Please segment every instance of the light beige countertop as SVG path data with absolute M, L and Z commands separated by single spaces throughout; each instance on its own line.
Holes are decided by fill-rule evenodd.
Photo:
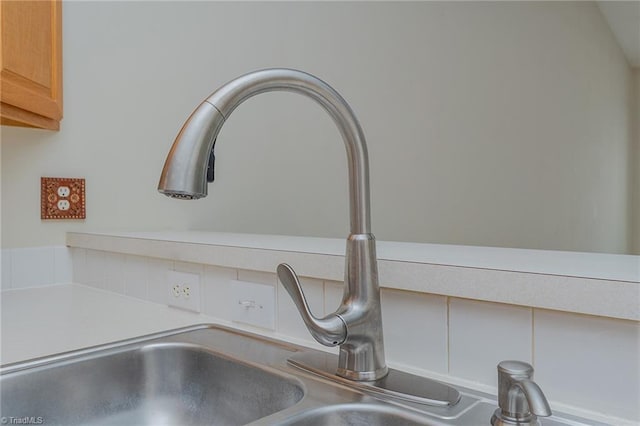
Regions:
M 211 317 L 177 309 L 81 285 L 66 284 L 53 286 L 10 290 L 1 292 L 1 338 L 0 361 L 2 365 L 57 353 L 88 347 L 195 324 L 216 322 Z
M 71 351 L 199 324 L 217 324 L 324 351 L 332 351 L 323 346 L 273 331 L 222 320 L 203 314 L 180 309 L 80 284 L 62 284 L 56 285 L 6 290 L 0 292 L 0 365 Z
M 378 260 L 430 264 L 575 277 L 640 283 L 640 256 L 597 253 L 491 247 L 385 241 L 376 240 Z M 67 240 L 69 245 L 98 244 L 112 244 L 116 247 L 123 247 L 117 242 L 129 241 L 148 242 L 147 246 L 139 245 L 140 249 L 153 247 L 162 254 L 162 248 L 148 244 L 154 241 L 202 246 L 218 246 L 265 250 L 286 251 L 322 255 L 343 256 L 346 245 L 345 239 L 258 234 L 231 233 L 203 231 L 159 231 L 157 232 L 104 232 L 68 233 Z M 130 250 L 136 250 L 132 244 Z M 137 252 L 133 254 L 147 254 Z

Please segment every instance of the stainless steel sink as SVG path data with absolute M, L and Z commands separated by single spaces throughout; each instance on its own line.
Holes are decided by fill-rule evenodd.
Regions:
M 227 328 L 210 325 L 201 325 L 3 366 L 0 370 L 0 415 L 7 424 L 88 425 L 275 425 L 319 425 L 342 426 L 374 425 L 473 426 L 488 424 L 497 403 L 494 396 L 456 387 L 462 396 L 455 406 L 432 406 L 393 399 L 359 388 L 353 388 L 295 368 L 286 361 L 295 354 L 311 353 L 315 351 Z M 586 424 L 583 420 L 569 416 L 555 415 L 544 420 L 544 425 L 576 425 Z M 603 425 L 590 420 L 589 425 Z
M 105 354 L 93 354 L 70 361 L 63 361 L 2 376 L 2 416 L 20 418 L 37 414 L 49 424 L 74 425 L 78 424 L 163 425 L 211 424 L 218 425 L 243 425 L 292 406 L 302 399 L 304 392 L 300 382 L 211 352 L 199 346 L 182 343 L 155 343 Z

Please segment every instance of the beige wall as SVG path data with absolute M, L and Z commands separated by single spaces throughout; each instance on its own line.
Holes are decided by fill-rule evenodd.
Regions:
M 154 191 L 164 158 L 181 124 L 198 102 L 216 87 L 241 73 L 264 67 L 283 66 L 308 70 L 329 82 L 350 102 L 367 135 L 371 165 L 373 231 L 379 239 L 610 252 L 626 252 L 631 244 L 629 192 L 631 124 L 628 109 L 632 80 L 630 69 L 595 4 L 582 2 L 550 3 L 312 2 L 289 3 L 199 2 L 67 2 L 64 11 L 64 67 L 65 115 L 60 133 L 2 127 L 2 246 L 6 248 L 62 244 L 66 230 L 133 229 L 196 229 L 342 237 L 348 232 L 345 153 L 337 131 L 325 113 L 310 100 L 291 94 L 264 94 L 242 105 L 228 121 L 217 142 L 217 176 L 207 199 L 189 203 L 166 199 Z M 83 222 L 41 222 L 39 218 L 39 176 L 85 177 L 87 181 L 87 220 Z

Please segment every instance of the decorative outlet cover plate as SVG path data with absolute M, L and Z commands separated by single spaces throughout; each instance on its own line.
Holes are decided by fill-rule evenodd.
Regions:
M 85 179 L 81 178 L 67 178 L 41 177 L 41 219 L 86 219 L 85 194 Z

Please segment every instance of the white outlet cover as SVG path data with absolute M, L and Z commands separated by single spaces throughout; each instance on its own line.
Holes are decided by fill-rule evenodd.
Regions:
M 166 295 L 165 299 L 168 305 L 179 308 L 197 312 L 201 312 L 200 305 L 200 275 L 175 271 L 167 271 L 166 278 Z M 177 284 L 180 288 L 178 297 L 176 297 L 174 288 Z M 185 288 L 188 288 L 189 297 L 185 297 Z
M 275 286 L 234 280 L 231 281 L 232 295 L 232 320 L 252 325 L 271 330 L 275 330 Z

